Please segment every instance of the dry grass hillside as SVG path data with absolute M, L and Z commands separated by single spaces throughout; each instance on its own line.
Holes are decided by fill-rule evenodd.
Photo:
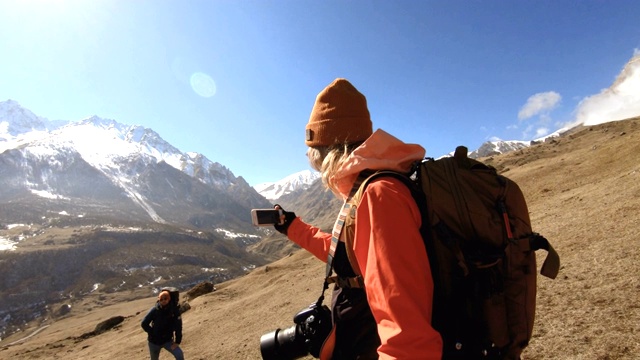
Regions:
M 537 317 L 532 342 L 523 356 L 527 359 L 637 359 L 640 353 L 640 258 L 638 234 L 640 223 L 640 117 L 576 130 L 560 138 L 519 151 L 487 160 L 520 185 L 528 199 L 534 229 L 549 238 L 561 256 L 562 268 L 556 280 L 539 277 Z M 302 250 L 269 265 L 258 268 L 244 277 L 216 285 L 217 291 L 191 300 L 192 309 L 184 314 L 184 335 L 183 348 L 188 359 L 260 359 L 259 340 L 261 335 L 278 327 L 292 326 L 292 316 L 319 296 L 324 268 L 322 263 Z M 146 299 L 103 307 L 96 304 L 87 304 L 85 313 L 57 321 L 21 342 L 15 342 L 35 332 L 37 327 L 29 328 L 0 342 L 0 359 L 147 359 L 146 338 L 138 323 L 155 301 L 151 295 Z M 81 335 L 93 330 L 97 323 L 116 315 L 124 316 L 125 320 L 120 326 L 103 334 L 82 340 Z M 164 353 L 160 358 L 169 359 L 169 353 Z M 545 257 L 541 251 L 539 262 Z

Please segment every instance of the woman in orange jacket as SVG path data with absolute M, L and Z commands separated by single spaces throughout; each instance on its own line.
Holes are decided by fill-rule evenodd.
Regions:
M 433 284 L 426 250 L 420 233 L 421 215 L 408 187 L 396 177 L 382 176 L 371 181 L 365 189 L 356 208 L 353 250 L 358 269 L 352 269 L 344 246 L 344 236 L 340 237 L 333 259 L 333 269 L 340 277 L 350 277 L 359 272 L 364 280 L 364 288 L 336 284 L 333 294 L 332 310 L 335 332 L 335 345 L 329 356 L 334 359 L 441 359 L 442 344 L 441 335 L 431 327 Z M 407 173 L 412 163 L 425 157 L 425 150 L 419 145 L 405 143 L 382 130 L 373 131 L 365 97 L 345 79 L 337 79 L 318 94 L 306 128 L 307 155 L 313 168 L 321 173 L 324 184 L 343 200 L 347 199 L 360 173 L 365 170 L 390 170 Z M 327 262 L 332 235 L 305 223 L 292 212 L 284 211 L 284 225 L 277 225 L 276 229 L 323 261 Z

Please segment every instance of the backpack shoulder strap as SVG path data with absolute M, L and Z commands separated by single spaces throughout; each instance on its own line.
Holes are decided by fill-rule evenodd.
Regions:
M 398 179 L 406 185 L 411 192 L 414 199 L 417 199 L 417 187 L 407 174 L 389 170 L 380 170 L 367 177 L 362 183 L 351 199 L 350 202 L 351 206 L 349 215 L 345 219 L 345 226 L 347 229 L 343 236 L 348 259 L 357 278 L 359 278 L 358 283 L 362 283 L 362 287 L 364 287 L 361 271 L 355 255 L 353 244 L 355 235 L 354 230 L 356 211 L 359 205 L 366 187 L 374 180 L 383 177 L 392 177 Z

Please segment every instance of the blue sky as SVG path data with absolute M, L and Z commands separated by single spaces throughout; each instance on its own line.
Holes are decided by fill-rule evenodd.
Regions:
M 489 139 L 532 140 L 576 120 L 579 107 L 611 85 L 625 65 L 640 50 L 640 1 L 434 1 L 322 1 L 292 0 L 254 1 L 232 0 L 143 1 L 0 0 L 0 101 L 11 99 L 45 119 L 78 121 L 92 115 L 151 128 L 180 150 L 198 152 L 228 167 L 236 176 L 242 176 L 252 185 L 272 181 L 309 168 L 305 153 L 304 128 L 317 93 L 337 77 L 348 78 L 367 98 L 375 129 L 381 128 L 407 142 L 423 144 L 429 156 L 440 157 L 462 143 L 473 150 Z

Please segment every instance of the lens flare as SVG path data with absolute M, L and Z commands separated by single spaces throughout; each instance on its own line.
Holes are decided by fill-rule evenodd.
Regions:
M 196 72 L 191 75 L 190 79 L 190 83 L 193 90 L 199 95 L 203 97 L 208 98 L 214 96 L 216 92 L 216 86 L 214 80 L 208 75 L 204 73 L 200 72 Z

